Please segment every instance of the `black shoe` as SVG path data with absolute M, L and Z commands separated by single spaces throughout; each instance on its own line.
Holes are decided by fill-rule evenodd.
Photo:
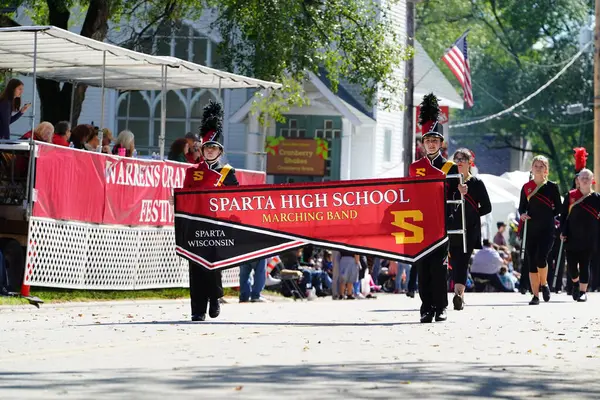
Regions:
M 579 301 L 580 295 L 579 282 L 577 282 L 574 286 L 572 290 L 572 297 L 575 301 Z
M 220 312 L 220 306 L 219 299 L 217 298 L 212 298 L 214 299 L 210 299 L 209 308 L 209 316 L 212 318 L 216 318 L 219 316 Z
M 436 310 L 435 315 L 435 321 L 438 322 L 442 322 L 447 320 L 447 313 L 445 307 L 444 309 L 438 310 Z
M 540 303 L 540 301 L 538 297 L 534 296 L 533 296 L 532 300 L 529 303 L 529 305 L 539 305 Z
M 202 314 L 198 315 L 192 315 L 191 319 L 193 322 L 204 321 L 205 321 L 206 315 L 207 314 Z
M 581 292 L 581 293 L 577 301 L 580 302 L 586 302 L 587 300 L 587 296 L 586 292 Z
M 409 291 L 406 293 L 407 297 L 414 298 L 415 296 L 415 291 Z
M 464 303 L 462 297 L 459 297 L 461 296 L 455 294 L 454 298 L 453 299 L 454 310 L 463 310 L 464 308 Z
M 550 289 L 548 285 L 546 285 L 541 287 L 544 301 L 547 302 L 549 302 L 550 301 L 551 293 Z
M 434 318 L 434 313 L 433 311 L 429 311 L 422 314 L 421 315 L 420 322 L 423 323 L 432 323 Z

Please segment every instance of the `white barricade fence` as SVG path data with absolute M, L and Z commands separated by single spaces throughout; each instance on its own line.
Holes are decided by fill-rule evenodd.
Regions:
M 104 225 L 31 217 L 29 225 L 29 233 L 24 284 L 31 286 L 37 286 L 72 289 L 133 290 L 167 288 L 181 288 L 189 286 L 188 261 L 176 256 L 174 230 L 172 226 L 164 227 Z M 223 287 L 239 287 L 239 267 L 223 271 Z

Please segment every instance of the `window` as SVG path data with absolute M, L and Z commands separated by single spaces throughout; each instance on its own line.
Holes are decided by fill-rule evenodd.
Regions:
M 136 146 L 140 154 L 146 155 L 159 150 L 158 138 L 160 133 L 161 102 L 161 91 L 137 91 L 121 93 L 117 101 L 117 126 L 120 131 L 127 126 L 135 135 Z M 156 32 L 150 33 L 147 38 L 142 39 L 135 50 L 162 56 L 173 56 L 196 63 L 212 67 L 218 66 L 219 62 L 216 51 L 217 45 L 190 26 L 185 24 L 178 24 L 174 26 L 168 24 L 159 27 Z M 188 132 L 198 132 L 202 116 L 202 109 L 210 99 L 216 100 L 218 95 L 217 90 L 193 89 L 183 89 L 168 92 L 166 106 L 167 115 L 166 120 L 166 138 L 165 155 L 173 140 L 183 136 Z M 123 47 L 132 48 L 128 43 L 123 43 Z
M 388 128 L 386 128 L 384 134 L 384 161 L 387 162 L 391 162 L 392 156 L 392 130 Z

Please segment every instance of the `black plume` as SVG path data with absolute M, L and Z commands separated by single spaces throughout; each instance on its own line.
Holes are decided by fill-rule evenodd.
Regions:
M 214 132 L 218 138 L 222 135 L 223 125 L 223 110 L 221 104 L 217 102 L 210 100 L 208 104 L 204 108 L 201 126 L 200 127 L 200 133 L 201 137 L 205 137 L 209 132 Z
M 420 110 L 419 119 L 421 125 L 428 121 L 438 121 L 440 111 L 437 97 L 432 93 L 424 96 L 423 100 L 420 106 Z

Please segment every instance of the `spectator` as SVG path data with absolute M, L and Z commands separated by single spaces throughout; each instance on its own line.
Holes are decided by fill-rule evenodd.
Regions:
M 503 266 L 500 269 L 499 277 L 504 287 L 510 291 L 515 291 L 516 283 L 517 285 L 518 280 L 513 274 L 509 272 L 507 267 Z
M 53 139 L 54 127 L 51 123 L 47 122 L 42 122 L 35 128 L 34 135 L 34 140 L 49 143 L 51 143 Z M 20 139 L 22 140 L 26 140 L 30 139 L 31 135 L 31 131 L 26 132 Z
M 340 295 L 342 299 L 354 300 L 356 298 L 353 296 L 354 288 L 354 283 L 358 281 L 359 270 L 361 266 L 360 263 L 360 255 L 345 251 L 340 251 L 341 255 L 339 271 L 340 289 Z
M 499 245 L 497 246 L 502 246 L 506 247 L 507 245 L 506 238 L 505 240 L 504 234 L 507 225 L 503 222 L 497 222 L 497 232 L 493 240 L 494 244 Z
M 103 128 L 102 130 L 103 134 L 102 139 L 102 153 L 110 154 L 111 152 L 111 144 L 114 138 L 111 130 L 107 128 Z
M 100 146 L 99 131 L 95 129 L 91 129 L 93 130 L 90 130 L 89 135 L 86 137 L 84 145 L 84 149 L 95 152 L 98 151 L 98 147 Z
M 188 139 L 182 138 L 174 141 L 171 146 L 168 155 L 169 160 L 178 162 L 187 163 L 188 161 L 186 156 L 188 153 L 189 148 Z
M 266 280 L 266 269 L 267 259 L 261 259 L 240 266 L 240 303 L 251 301 L 252 302 L 263 302 L 267 301 L 261 296 L 261 293 L 264 288 Z M 254 271 L 253 281 L 251 285 L 251 274 Z
M 134 135 L 131 131 L 127 130 L 122 130 L 119 134 L 116 140 L 116 143 L 112 151 L 113 154 L 118 155 L 120 147 L 125 149 L 125 157 L 132 157 L 135 151 Z
M 17 79 L 11 79 L 8 83 L 3 91 L 0 95 L 0 140 L 6 140 L 10 139 L 10 125 L 19 119 L 30 106 L 30 104 L 26 104 L 21 108 L 21 96 L 23 92 L 23 82 Z
M 94 135 L 95 130 L 92 125 L 85 124 L 81 124 L 72 129 L 70 138 L 74 148 L 83 150 L 85 148 L 85 144 L 88 140 L 88 138 Z
M 497 291 L 504 292 L 513 292 L 505 288 L 500 279 L 499 274 L 501 268 L 505 264 L 499 253 L 493 248 L 492 243 L 487 239 L 483 239 L 483 248 L 476 253 L 473 259 L 471 270 L 471 274 L 474 280 L 479 279 L 488 281 Z
M 191 132 L 189 132 L 185 135 L 185 139 L 188 144 L 188 149 L 185 155 L 187 162 L 193 164 L 197 164 L 201 161 L 200 143 L 200 139 L 198 135 Z
M 56 145 L 68 147 L 69 145 L 69 141 L 71 134 L 71 126 L 69 122 L 65 121 L 61 121 L 56 124 L 54 128 L 54 135 L 52 139 L 52 143 Z

